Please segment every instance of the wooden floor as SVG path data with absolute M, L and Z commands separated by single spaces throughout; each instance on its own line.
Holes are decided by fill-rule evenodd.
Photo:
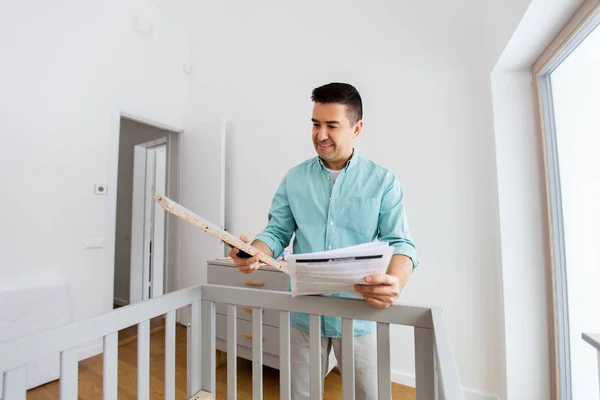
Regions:
M 118 366 L 119 376 L 119 399 L 135 399 L 137 395 L 137 342 L 134 334 L 135 330 L 120 333 L 119 362 Z M 150 399 L 164 399 L 164 331 L 160 326 L 160 321 L 155 321 L 154 332 L 151 337 L 150 366 Z M 79 399 L 102 400 L 102 354 L 82 361 L 79 364 Z M 186 329 L 178 324 L 176 332 L 176 400 L 186 400 Z M 252 365 L 250 361 L 239 358 L 237 371 L 238 379 L 238 400 L 252 399 Z M 264 388 L 264 400 L 279 399 L 279 371 L 265 366 L 263 370 Z M 58 380 L 28 391 L 27 398 L 31 400 L 49 400 L 59 399 L 59 389 Z M 342 399 L 341 376 L 333 370 L 325 379 L 324 400 Z M 226 365 L 222 364 L 217 370 L 217 399 L 227 399 L 227 378 Z M 392 383 L 392 396 L 394 400 L 407 400 L 416 398 L 415 389 Z

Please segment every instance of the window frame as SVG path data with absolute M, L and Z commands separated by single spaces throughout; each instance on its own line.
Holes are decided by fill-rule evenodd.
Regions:
M 560 175 L 560 167 L 558 158 L 551 75 L 558 67 L 600 24 L 600 0 L 587 0 L 579 9 L 541 55 L 533 66 L 532 72 L 537 98 L 540 134 L 542 142 L 548 215 L 551 280 L 554 357 L 554 374 L 557 398 L 563 400 L 572 400 L 570 356 L 567 278 Z

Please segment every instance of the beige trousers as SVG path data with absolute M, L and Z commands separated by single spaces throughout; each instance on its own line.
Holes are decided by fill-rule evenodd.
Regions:
M 361 400 L 377 399 L 377 363 L 376 334 L 367 335 L 354 337 L 355 365 L 355 400 Z M 309 367 L 310 363 L 309 334 L 292 326 L 290 334 L 291 344 L 291 394 L 292 400 L 304 400 L 310 398 L 310 372 Z M 321 380 L 321 385 L 323 389 L 323 379 L 329 368 L 329 357 L 331 349 L 333 349 L 341 372 L 342 356 L 342 349 L 341 338 L 333 338 L 321 337 L 321 369 L 323 376 Z

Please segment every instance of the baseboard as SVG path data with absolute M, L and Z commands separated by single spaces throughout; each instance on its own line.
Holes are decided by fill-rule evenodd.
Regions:
M 393 382 L 406 386 L 413 387 L 413 389 L 416 385 L 416 380 L 414 375 L 409 374 L 401 372 L 396 370 L 391 370 L 391 378 Z M 498 397 L 467 388 L 463 388 L 465 400 L 499 400 Z
M 115 297 L 113 300 L 114 304 L 118 305 L 119 306 L 125 306 L 129 305 L 129 301 L 127 300 Z

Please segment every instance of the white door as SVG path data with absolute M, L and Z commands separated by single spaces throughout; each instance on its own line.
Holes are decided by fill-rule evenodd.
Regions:
M 161 207 L 157 206 L 153 198 L 155 192 L 166 193 L 166 172 L 167 164 L 165 139 L 136 145 L 134 149 L 134 169 L 132 215 L 131 256 L 130 271 L 130 304 L 162 295 L 164 291 L 164 278 L 165 212 Z
M 181 174 L 181 205 L 224 229 L 225 209 L 225 155 L 226 127 L 225 120 L 220 119 L 191 126 L 182 133 L 181 151 L 182 165 Z M 220 240 L 190 224 L 182 221 L 179 225 L 180 229 L 180 257 L 179 262 L 180 268 L 179 289 L 206 283 L 206 268 L 207 260 L 223 256 L 224 246 Z M 190 308 L 180 310 L 178 314 L 178 322 L 185 324 L 190 323 Z

